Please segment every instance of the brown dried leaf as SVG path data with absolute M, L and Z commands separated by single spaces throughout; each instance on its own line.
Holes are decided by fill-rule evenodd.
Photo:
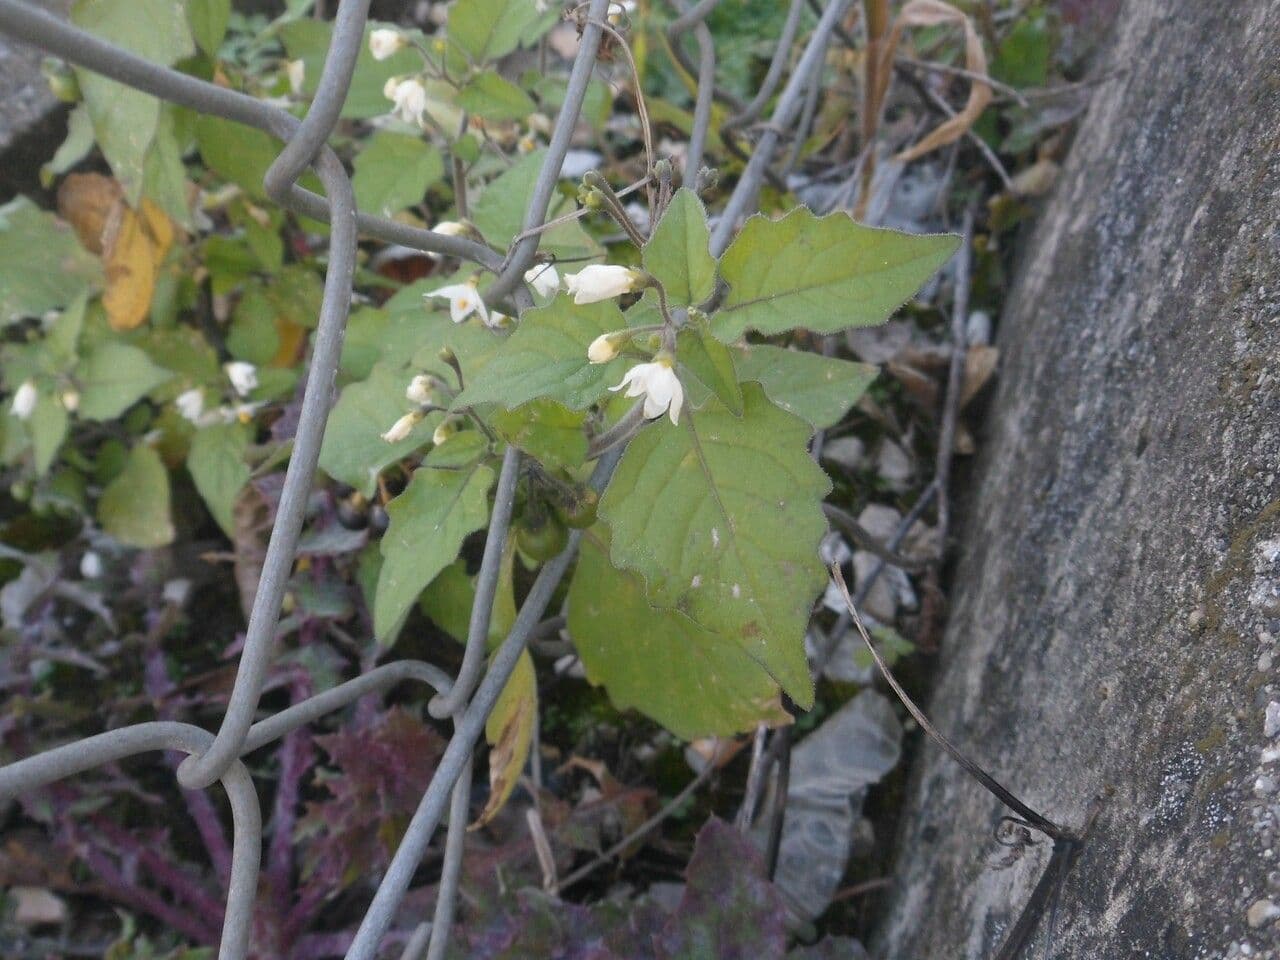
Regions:
M 882 90 L 887 88 L 895 54 L 903 32 L 910 27 L 930 27 L 951 23 L 958 24 L 963 29 L 965 41 L 965 69 L 973 73 L 985 76 L 987 72 L 987 60 L 979 37 L 971 19 L 959 9 L 941 0 L 911 0 L 903 8 L 895 22 L 881 54 L 879 73 Z M 968 98 L 963 108 L 914 145 L 898 153 L 893 159 L 898 162 L 908 162 L 955 141 L 971 128 L 992 98 L 992 88 L 986 83 L 976 80 L 971 85 Z
M 121 201 L 112 209 L 103 232 L 103 257 L 107 280 L 103 301 L 111 328 L 120 331 L 134 330 L 146 319 L 155 287 L 159 267 L 167 254 L 174 237 L 173 226 L 167 215 L 152 201 L 144 198 L 139 211 L 134 211 Z
M 992 346 L 983 345 L 970 347 L 966 354 L 963 385 L 959 405 L 962 410 L 982 389 L 994 374 L 999 358 L 999 349 Z
M 489 755 L 490 781 L 490 797 L 479 818 L 468 829 L 475 830 L 485 825 L 500 811 L 515 788 L 529 755 L 537 709 L 537 694 L 536 677 L 532 660 L 527 651 L 523 651 L 486 723 L 486 738 L 492 748 Z
M 57 208 L 60 217 L 72 225 L 84 248 L 97 255 L 103 254 L 103 233 L 113 210 L 122 202 L 123 190 L 114 179 L 97 173 L 69 174 L 64 178 L 57 191 Z

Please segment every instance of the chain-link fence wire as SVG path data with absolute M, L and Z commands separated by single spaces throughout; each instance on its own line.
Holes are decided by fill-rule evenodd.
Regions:
M 443 865 L 433 919 L 413 931 L 401 960 L 441 960 L 446 950 L 456 901 L 467 818 L 473 751 L 500 693 L 575 556 L 582 533 L 574 531 L 562 553 L 542 567 L 506 639 L 486 662 L 485 644 L 521 459 L 513 447 L 504 456 L 461 668 L 454 680 L 430 663 L 408 660 L 387 664 L 254 723 L 272 657 L 273 642 L 328 418 L 353 284 L 357 237 L 360 233 L 392 243 L 475 262 L 498 276 L 485 295 L 492 304 L 511 299 L 520 310 L 532 303 L 523 278 L 535 258 L 551 200 L 580 115 L 610 11 L 610 0 L 588 0 L 573 11 L 582 32 L 563 103 L 525 213 L 522 233 L 503 257 L 480 243 L 357 212 L 349 176 L 327 141 L 339 119 L 364 37 L 370 0 L 341 0 L 316 96 L 302 120 L 271 104 L 147 61 L 19 0 L 0 0 L 0 31 L 74 64 L 181 106 L 258 128 L 285 142 L 263 180 L 267 196 L 292 211 L 331 224 L 324 294 L 293 447 L 229 702 L 216 735 L 179 721 L 141 723 L 73 742 L 0 768 L 0 801 L 153 750 L 186 753 L 176 773 L 179 787 L 199 792 L 220 781 L 231 805 L 233 843 L 219 960 L 242 960 L 248 954 L 263 837 L 261 812 L 253 782 L 241 758 L 363 697 L 411 680 L 427 684 L 436 692 L 427 709 L 437 719 L 450 719 L 455 730 L 346 954 L 347 960 L 373 960 L 432 838 L 449 806 Z M 708 132 L 713 97 L 735 110 L 725 127 L 753 122 L 782 78 L 804 0 L 793 0 L 783 37 L 759 94 L 746 106 L 714 86 L 715 50 L 705 20 L 719 0 L 675 1 L 681 14 L 668 29 L 677 56 L 699 80 L 684 179 L 695 182 Z M 790 136 L 804 138 L 802 107 L 817 84 L 828 39 L 851 0 L 830 0 L 791 74 L 714 231 L 712 252 L 723 253 L 738 221 L 750 211 L 779 145 Z M 598 492 L 605 486 L 622 451 L 619 446 L 602 454 L 590 482 Z M 319 177 L 325 197 L 300 188 L 296 181 L 309 166 Z M 698 43 L 699 63 L 693 66 L 682 46 L 688 34 Z

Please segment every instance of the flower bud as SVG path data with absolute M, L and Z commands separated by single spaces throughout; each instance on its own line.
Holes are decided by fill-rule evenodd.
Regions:
M 80 402 L 81 396 L 79 392 L 73 389 L 67 389 L 61 396 L 61 402 L 65 410 L 74 413 L 78 408 Z
M 386 443 L 397 443 L 407 438 L 415 427 L 421 420 L 423 416 L 419 411 L 414 411 L 399 418 L 381 437 Z
M 623 337 L 616 333 L 599 335 L 589 346 L 588 351 L 589 362 L 595 364 L 605 363 L 615 358 L 618 354 L 618 348 Z
M 565 279 L 568 292 L 573 295 L 575 304 L 584 305 L 613 298 L 640 288 L 648 278 L 644 274 L 621 265 L 596 264 L 588 266 L 578 273 L 566 275 Z
M 36 388 L 33 381 L 29 379 L 20 385 L 14 395 L 11 407 L 11 413 L 20 420 L 26 420 L 30 418 L 35 409 L 38 397 Z

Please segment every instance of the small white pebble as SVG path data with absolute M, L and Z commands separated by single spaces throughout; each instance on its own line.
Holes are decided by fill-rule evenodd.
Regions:
M 1272 669 L 1273 663 L 1273 656 L 1269 651 L 1262 654 L 1257 661 L 1257 668 L 1259 672 L 1268 672 Z
M 1254 792 L 1262 797 L 1276 792 L 1277 786 L 1276 782 L 1271 776 L 1263 775 L 1257 778 L 1254 785 Z
M 1249 926 L 1255 929 L 1265 926 L 1280 916 L 1280 907 L 1269 899 L 1262 899 L 1253 903 L 1247 910 L 1246 917 Z
M 97 579 L 102 576 L 104 567 L 101 557 L 95 552 L 91 550 L 86 552 L 82 555 L 79 568 L 82 578 L 89 580 Z
M 1280 761 L 1280 747 L 1265 747 L 1261 754 L 1261 763 L 1265 764 Z
M 1280 732 L 1280 702 L 1272 700 L 1266 707 L 1264 725 L 1264 734 L 1269 738 L 1277 736 Z

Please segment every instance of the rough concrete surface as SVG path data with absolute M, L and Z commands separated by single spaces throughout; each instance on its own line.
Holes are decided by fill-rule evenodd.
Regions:
M 51 92 L 39 68 L 43 55 L 32 48 L 0 35 L 0 202 L 19 192 L 32 192 L 39 189 L 38 171 L 41 164 L 48 161 L 65 133 L 65 108 Z M 69 8 L 69 0 L 28 0 L 53 11 L 63 13 Z
M 1001 327 L 1002 364 L 957 565 L 953 612 L 930 712 L 936 724 L 1033 806 L 1066 825 L 1078 825 L 1090 798 L 1110 785 L 1114 791 L 1067 886 L 1052 957 L 1077 959 L 1280 957 L 1280 702 L 1280 619 L 1280 4 L 1273 0 L 1127 0 L 1104 69 L 1126 71 L 1098 89 L 1056 190 L 1028 242 Z M 889 912 L 876 943 L 876 956 L 901 960 L 992 957 L 1047 860 L 1045 843 L 1004 871 L 987 865 L 1003 851 L 991 840 L 1000 806 L 930 744 L 913 773 Z

